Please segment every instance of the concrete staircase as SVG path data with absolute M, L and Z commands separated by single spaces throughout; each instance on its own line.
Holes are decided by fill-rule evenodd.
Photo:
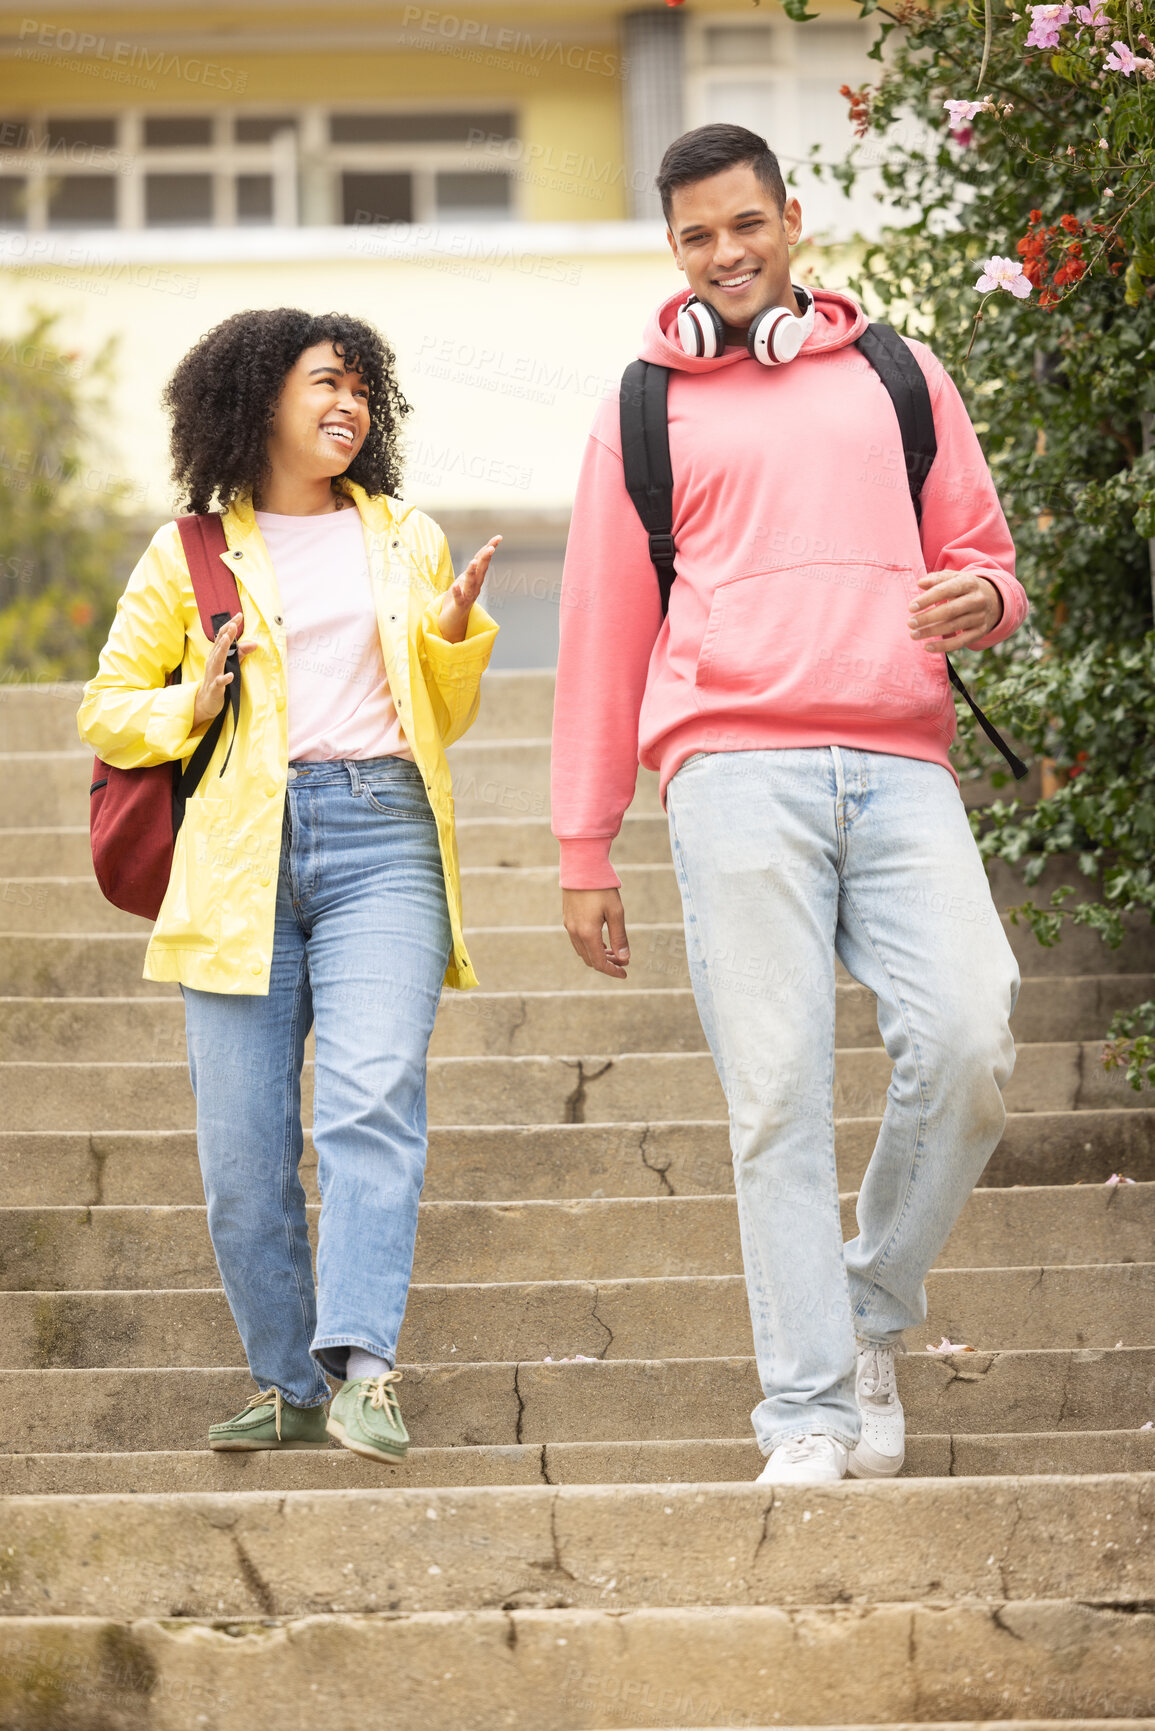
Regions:
M 930 1317 L 898 1368 L 911 1436 L 902 1480 L 773 1494 L 752 1484 L 760 1465 L 747 1418 L 757 1398 L 721 1099 L 687 985 L 676 888 L 652 779 L 645 779 L 618 846 L 635 958 L 627 988 L 585 973 L 560 929 L 548 805 L 549 678 L 491 676 L 479 726 L 453 754 L 471 948 L 485 990 L 444 1001 L 431 1059 L 429 1174 L 403 1351 L 402 1405 L 415 1445 L 403 1467 L 382 1468 L 341 1451 L 212 1456 L 205 1428 L 252 1392 L 205 1231 L 178 994 L 140 980 L 146 928 L 103 903 L 90 876 L 86 824 L 90 758 L 75 745 L 76 689 L 0 689 L 0 1603 L 0 1726 L 27 1731 L 213 1731 L 247 1717 L 301 1731 L 333 1708 L 407 1731 L 608 1731 L 629 1726 L 887 1725 L 1155 1722 L 1155 1342 L 1155 1110 L 1097 1064 L 1109 1012 L 1151 995 L 1155 933 L 1139 928 L 1116 956 L 1081 931 L 1052 952 L 1009 925 L 1024 971 L 1008 1132 L 928 1284 Z M 839 985 L 838 1156 L 848 1221 L 889 1080 L 867 992 Z M 975 1350 L 940 1359 L 924 1349 L 944 1335 Z M 996 872 L 1000 904 L 1024 899 L 1020 884 Z

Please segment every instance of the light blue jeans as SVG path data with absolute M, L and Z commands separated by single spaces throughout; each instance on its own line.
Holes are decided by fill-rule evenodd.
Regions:
M 763 1399 L 751 1415 L 764 1454 L 793 1434 L 825 1433 L 852 1447 L 860 1429 L 854 1394 L 856 1342 L 891 1347 L 926 1318 L 925 1278 L 1004 1129 L 1002 1092 L 1015 1062 L 1009 1025 L 1020 980 L 954 780 L 944 767 L 912 759 L 837 747 L 698 753 L 668 784 L 667 807 L 696 1003 L 728 1102 L 741 1242 Z M 834 1146 L 835 958 L 877 997 L 878 1025 L 893 1068 L 880 1132 L 857 1199 L 857 1237 L 842 1245 Z M 869 1116 L 875 1107 L 867 1096 L 840 1100 L 840 1116 Z
M 183 987 L 190 1068 L 197 1107 L 197 1139 L 214 1253 L 253 1377 L 298 1407 L 320 1405 L 330 1395 L 323 1371 L 342 1378 L 348 1349 L 357 1346 L 393 1364 L 407 1297 L 426 1156 L 426 1058 L 452 938 L 435 823 L 419 770 L 405 759 L 384 758 L 290 765 L 280 859 L 273 956 L 268 997 L 216 993 Z M 321 1200 L 315 1291 L 299 1166 L 302 1148 L 300 1079 L 306 1038 L 315 1018 L 314 1133 Z

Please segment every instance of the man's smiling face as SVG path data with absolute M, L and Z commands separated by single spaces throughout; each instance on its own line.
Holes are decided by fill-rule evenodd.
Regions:
M 790 285 L 790 248 L 798 242 L 803 227 L 799 200 L 790 198 L 781 212 L 772 192 L 763 186 L 750 164 L 737 164 L 709 177 L 675 189 L 670 193 L 671 219 L 667 237 L 676 260 L 695 295 L 717 311 L 727 327 L 727 342 L 744 343 L 747 327 L 758 313 L 773 305 L 794 306 Z

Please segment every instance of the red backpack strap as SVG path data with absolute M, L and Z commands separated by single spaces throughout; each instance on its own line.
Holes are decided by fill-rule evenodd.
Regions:
M 203 631 L 211 643 L 221 626 L 220 614 L 230 619 L 240 608 L 235 578 L 220 557 L 228 550 L 221 514 L 211 513 L 180 516 L 176 521 L 194 590 Z
M 211 645 L 221 628 L 241 609 L 235 578 L 219 556 L 228 550 L 221 514 L 189 514 L 176 519 L 197 603 L 201 627 Z M 234 725 L 229 747 L 219 773 L 223 775 L 236 739 L 240 708 L 240 663 L 235 641 L 225 661 L 225 670 L 234 676 L 227 688 L 227 702 L 210 725 L 177 784 L 175 798 L 183 813 L 183 803 L 198 785 L 222 731 L 225 714 L 231 710 Z

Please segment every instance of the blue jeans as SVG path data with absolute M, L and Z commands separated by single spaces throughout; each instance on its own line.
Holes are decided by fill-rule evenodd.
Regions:
M 1002 1092 L 1015 1062 L 1009 1025 L 1020 980 L 954 780 L 944 767 L 913 759 L 836 747 L 701 753 L 687 761 L 668 785 L 667 805 L 696 1003 L 728 1102 L 741 1242 L 763 1399 L 751 1415 L 762 1452 L 799 1433 L 825 1433 L 852 1447 L 860 1429 L 854 1394 L 856 1343 L 893 1347 L 926 1317 L 925 1278 L 1003 1131 Z M 842 1243 L 834 1144 L 835 957 L 877 997 L 878 1025 L 893 1068 L 880 1132 L 857 1199 L 857 1237 Z M 869 1116 L 874 1104 L 866 1098 L 839 1102 L 844 1115 Z
M 393 1362 L 407 1297 L 426 1156 L 426 1058 L 451 939 L 437 831 L 419 770 L 405 759 L 385 758 L 290 765 L 279 868 L 273 955 L 268 996 L 222 994 L 183 987 L 190 1068 L 197 1109 L 197 1139 L 214 1253 L 253 1377 L 298 1407 L 319 1405 L 329 1397 L 324 1371 L 341 1378 L 351 1345 Z M 299 1166 L 302 1148 L 300 1079 L 306 1038 L 315 1018 L 314 1133 L 321 1200 L 315 1291 Z

